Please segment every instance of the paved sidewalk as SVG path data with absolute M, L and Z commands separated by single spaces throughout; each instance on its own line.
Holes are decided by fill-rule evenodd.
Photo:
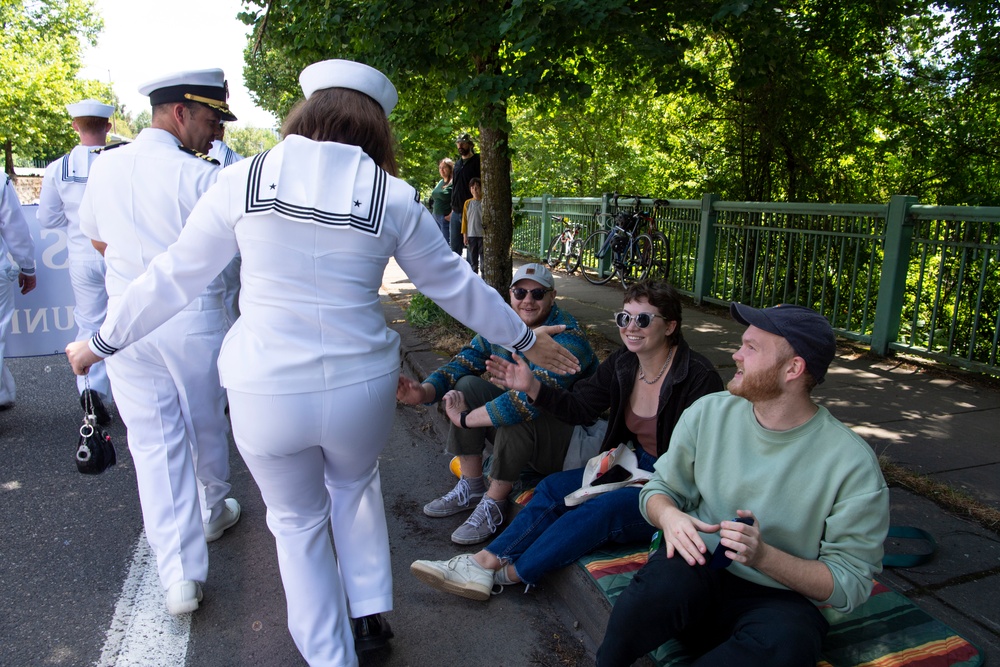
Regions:
M 964 492 L 990 506 L 1000 509 L 1000 392 L 970 385 L 957 378 L 889 360 L 873 360 L 843 345 L 823 384 L 813 392 L 817 400 L 867 440 L 879 455 L 886 454 L 893 462 Z M 912 569 L 887 569 L 879 579 L 915 601 L 922 608 L 958 630 L 980 648 L 988 664 L 1000 664 L 1000 530 L 1000 525 L 991 530 L 942 510 L 930 500 L 899 488 L 892 488 L 892 524 L 920 526 L 935 536 L 939 548 L 932 562 Z M 555 272 L 559 306 L 573 314 L 583 326 L 594 327 L 616 345 L 620 338 L 611 316 L 622 307 L 622 288 L 616 283 L 595 287 L 579 276 Z M 683 330 L 688 343 L 715 363 L 726 382 L 735 368 L 731 355 L 737 348 L 743 328 L 720 309 L 696 308 L 685 303 Z M 389 323 L 403 335 L 404 369 L 421 379 L 440 365 L 442 359 L 408 329 L 401 312 L 386 300 Z M 383 280 L 384 295 L 411 293 L 416 290 L 396 264 L 390 263 Z M 909 546 L 889 544 L 889 549 L 907 550 Z

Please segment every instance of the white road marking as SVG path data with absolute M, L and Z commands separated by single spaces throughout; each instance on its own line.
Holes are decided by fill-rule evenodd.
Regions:
M 164 601 L 164 592 L 158 576 L 155 558 L 143 531 L 139 537 L 129 572 L 124 583 L 97 667 L 184 667 L 190 633 L 191 615 L 185 614 L 175 617 L 167 613 Z

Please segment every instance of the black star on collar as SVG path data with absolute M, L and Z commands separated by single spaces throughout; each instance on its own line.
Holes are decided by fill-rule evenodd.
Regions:
M 276 188 L 276 184 L 272 183 L 269 187 L 270 190 L 275 190 Z
M 361 206 L 361 202 L 359 200 L 355 200 L 354 202 L 354 206 L 356 207 L 360 207 Z

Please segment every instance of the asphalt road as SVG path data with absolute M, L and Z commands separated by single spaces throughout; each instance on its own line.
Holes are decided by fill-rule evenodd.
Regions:
M 304 664 L 289 636 L 273 541 L 265 523 L 265 509 L 255 485 L 237 453 L 232 449 L 232 494 L 244 507 L 241 522 L 210 546 L 210 572 L 201 609 L 181 623 L 161 612 L 162 597 L 153 603 L 152 621 L 136 632 L 137 622 L 123 628 L 116 614 L 129 574 L 150 564 L 132 565 L 142 538 L 142 523 L 124 426 L 118 420 L 108 429 L 118 450 L 119 465 L 100 476 L 79 475 L 73 460 L 81 414 L 71 373 L 64 358 L 56 356 L 7 360 L 19 386 L 16 406 L 0 413 L 0 499 L 5 527 L 0 554 L 0 667 L 108 665 L 155 667 L 294 667 Z M 484 604 L 438 593 L 417 582 L 409 573 L 409 563 L 418 558 L 446 559 L 462 551 L 448 537 L 465 515 L 433 520 L 421 514 L 421 505 L 452 486 L 442 442 L 424 408 L 398 407 L 392 439 L 381 459 L 383 489 L 388 516 L 393 558 L 395 609 L 388 617 L 396 636 L 390 649 L 365 655 L 361 664 L 367 667 L 528 666 L 591 665 L 582 634 L 555 597 L 543 589 L 526 594 L 512 587 Z M 162 637 L 182 637 L 189 631 L 186 648 L 176 658 L 159 649 Z M 132 632 L 133 651 L 127 655 L 113 653 L 122 632 Z

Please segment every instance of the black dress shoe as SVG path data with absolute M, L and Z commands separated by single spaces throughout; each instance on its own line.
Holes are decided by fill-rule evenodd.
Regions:
M 355 639 L 355 647 L 357 653 L 379 649 L 387 646 L 389 641 L 394 635 L 387 621 L 379 614 L 352 619 L 352 627 Z
M 96 421 L 99 426 L 107 426 L 113 421 L 111 416 L 97 392 L 91 389 L 87 389 L 81 394 L 80 399 L 81 406 L 86 413 L 87 410 L 88 398 L 93 407 L 93 410 L 96 417 Z

